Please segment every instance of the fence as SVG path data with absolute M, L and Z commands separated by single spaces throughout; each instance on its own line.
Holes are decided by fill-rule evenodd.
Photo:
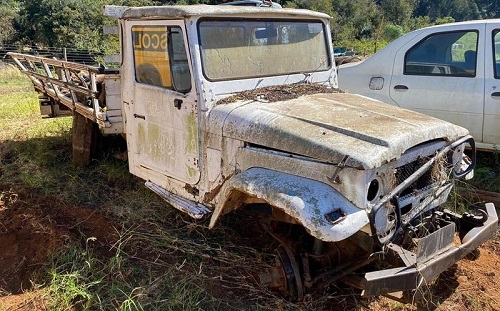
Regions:
M 44 57 L 49 58 L 53 58 L 61 60 L 66 60 L 72 62 L 89 65 L 97 65 L 102 61 L 104 54 L 100 52 L 91 51 L 67 47 L 60 48 L 54 47 L 50 47 L 40 48 L 36 46 L 17 45 L 5 44 L 0 43 L 0 60 L 5 61 L 4 57 L 9 52 L 13 52 Z

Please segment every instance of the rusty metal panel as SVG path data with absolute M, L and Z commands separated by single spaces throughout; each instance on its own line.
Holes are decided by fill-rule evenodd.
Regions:
M 234 17 L 241 15 L 251 16 L 257 18 L 267 17 L 276 18 L 298 17 L 305 18 L 330 19 L 329 15 L 322 13 L 308 10 L 298 9 L 276 8 L 267 8 L 263 9 L 255 6 L 223 6 L 201 5 L 178 5 L 174 6 L 158 6 L 130 8 L 121 7 L 108 8 L 108 15 L 116 18 L 131 19 L 160 19 L 158 18 L 168 19 L 204 16 L 229 16 Z
M 464 256 L 478 247 L 492 236 L 498 229 L 498 218 L 495 207 L 491 202 L 484 205 L 488 215 L 487 221 L 482 226 L 476 227 L 467 232 L 462 240 L 462 244 L 457 246 L 455 245 L 448 246 L 449 238 L 442 238 L 442 244 L 446 249 L 441 251 L 435 247 L 433 254 L 427 253 L 427 261 L 418 263 L 413 266 L 388 269 L 366 273 L 363 281 L 364 296 L 370 296 L 406 290 L 416 289 L 423 284 L 431 280 L 455 263 Z M 430 238 L 436 240 L 450 233 L 451 227 L 444 227 L 442 232 L 438 233 L 438 237 Z
M 204 216 L 212 212 L 209 208 L 200 203 L 196 203 L 192 201 L 176 195 L 170 192 L 156 184 L 150 181 L 145 182 L 145 186 L 157 194 L 162 198 L 169 203 L 175 208 L 182 212 L 183 212 L 196 219 L 200 219 Z
M 454 241 L 455 225 L 456 224 L 452 223 L 436 231 L 421 239 L 418 244 L 417 255 L 417 264 L 426 261 L 436 255 L 445 251 L 454 246 Z
M 119 27 L 117 26 L 109 26 L 105 25 L 104 27 L 103 25 L 103 33 L 109 35 L 119 35 Z
M 226 182 L 225 191 L 226 195 L 234 189 L 266 201 L 273 206 L 280 209 L 302 224 L 311 235 L 321 240 L 331 242 L 343 240 L 354 234 L 368 223 L 368 218 L 366 210 L 360 209 L 355 206 L 333 188 L 323 183 L 314 180 L 266 169 L 252 168 L 235 176 Z M 213 215 L 210 226 L 214 225 L 221 211 L 220 205 Z M 339 219 L 333 220 L 327 216 L 331 213 L 339 214 Z

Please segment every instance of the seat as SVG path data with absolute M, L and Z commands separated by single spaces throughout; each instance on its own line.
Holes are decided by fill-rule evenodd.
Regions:
M 476 66 L 476 55 L 477 57 L 476 51 L 472 50 L 467 50 L 464 54 L 464 68 L 465 70 L 475 72 Z

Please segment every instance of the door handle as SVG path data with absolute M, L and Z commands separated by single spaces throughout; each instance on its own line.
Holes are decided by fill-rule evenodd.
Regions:
M 145 120 L 145 116 L 144 115 L 134 114 L 134 117 L 137 118 Z
M 492 98 L 496 99 L 500 99 L 500 92 L 493 92 L 491 95 Z
M 405 91 L 409 89 L 407 86 L 403 85 L 396 85 L 395 87 L 394 85 L 394 90 L 399 91 Z

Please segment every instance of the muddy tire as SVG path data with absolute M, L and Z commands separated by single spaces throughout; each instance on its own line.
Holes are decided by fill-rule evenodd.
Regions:
M 335 62 L 337 66 L 340 65 L 349 63 L 360 62 L 361 60 L 362 59 L 356 56 L 341 56 L 339 57 L 335 57 Z
M 76 166 L 87 166 L 90 162 L 97 154 L 100 137 L 101 136 L 99 130 L 98 125 L 85 117 L 75 113 L 73 117 L 72 147 L 72 163 Z

